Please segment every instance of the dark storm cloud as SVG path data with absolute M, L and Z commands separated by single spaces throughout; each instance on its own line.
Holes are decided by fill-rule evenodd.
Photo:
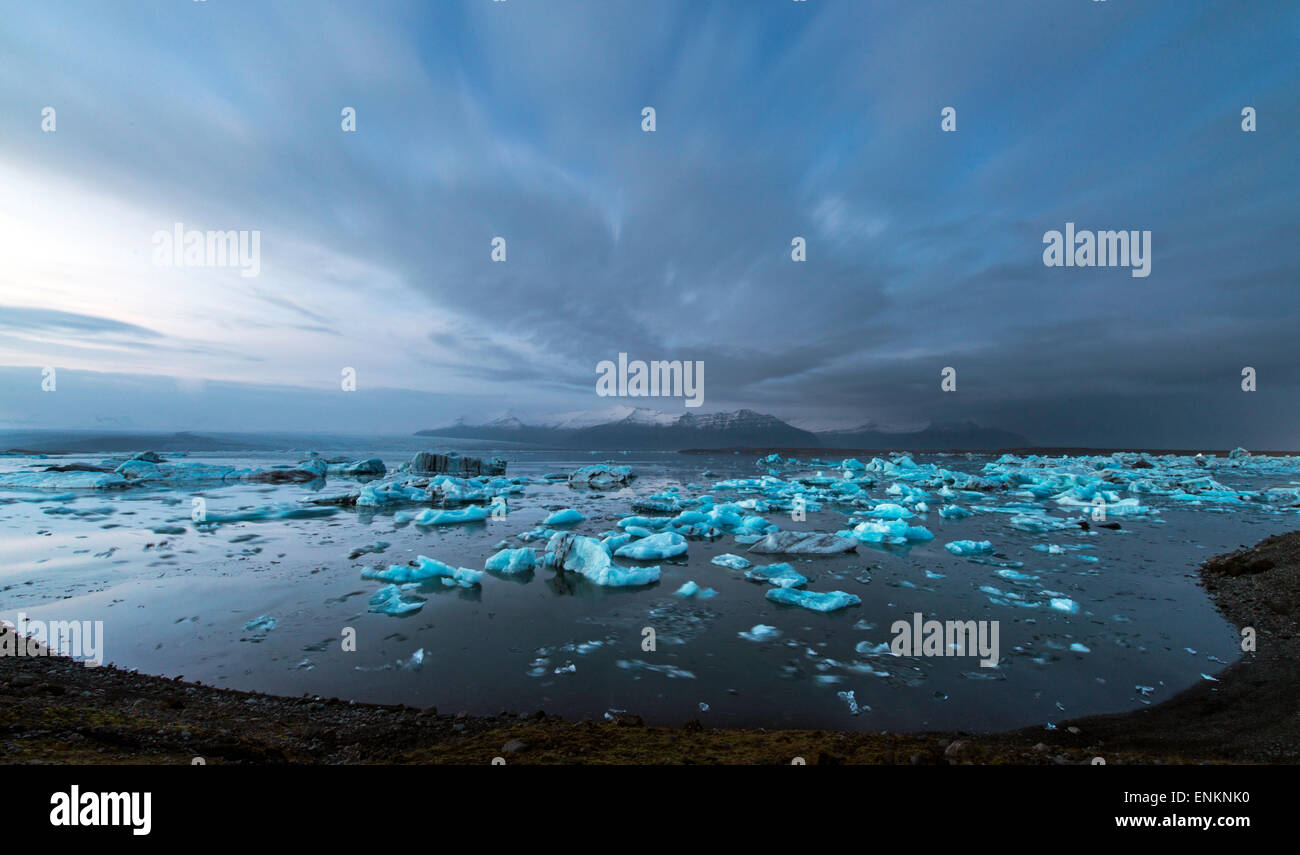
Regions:
M 46 8 L 21 10 L 0 30 L 0 43 L 13 58 L 1 98 L 6 156 L 41 159 L 24 112 L 59 95 L 96 134 L 69 140 L 60 167 L 95 176 L 117 194 L 249 212 L 268 233 L 292 235 L 384 264 L 409 285 L 409 303 L 376 306 L 376 311 L 454 315 L 469 326 L 432 337 L 464 357 L 446 371 L 556 396 L 554 410 L 603 404 L 591 392 L 596 362 L 617 357 L 705 360 L 707 409 L 753 406 L 803 423 L 977 419 L 1051 442 L 1193 442 L 1196 415 L 1216 401 L 1216 432 L 1232 433 L 1232 410 L 1259 435 L 1283 439 L 1298 384 L 1294 353 L 1300 210 L 1295 140 L 1300 137 L 1299 6 L 1286 2 L 968 3 L 558 2 L 290 4 L 205 10 L 201 26 L 187 4 L 146 4 L 121 10 L 75 3 L 94 38 L 60 32 Z M 1071 221 L 1086 229 L 1151 230 L 1152 274 L 1043 267 L 1043 234 Z M 1240 369 L 1260 370 L 1262 404 L 1239 391 Z M 357 107 L 359 133 L 338 132 L 340 106 Z M 1242 133 L 1239 111 L 1248 104 L 1259 110 L 1259 132 Z M 488 241 L 505 236 L 510 260 L 493 265 Z M 939 371 L 957 368 L 958 393 L 940 393 Z M 958 132 L 940 132 L 940 109 L 957 108 Z M 790 261 L 790 239 L 807 238 L 808 262 Z M 266 292 L 324 329 L 331 320 Z M 640 131 L 642 107 L 657 109 L 657 132 Z

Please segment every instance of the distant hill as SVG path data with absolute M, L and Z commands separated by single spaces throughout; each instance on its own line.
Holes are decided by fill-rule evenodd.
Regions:
M 974 450 L 1028 446 L 1028 439 L 1016 433 L 965 423 L 933 425 L 919 431 L 893 432 L 866 425 L 853 430 L 813 432 L 792 426 L 776 417 L 745 409 L 728 413 L 671 415 L 640 408 L 619 408 L 611 420 L 602 421 L 571 415 L 549 423 L 531 424 L 510 413 L 482 424 L 470 424 L 462 419 L 449 426 L 419 431 L 416 435 L 510 442 L 553 448 L 601 450 L 661 450 L 747 448 L 851 448 L 917 450 L 963 449 Z

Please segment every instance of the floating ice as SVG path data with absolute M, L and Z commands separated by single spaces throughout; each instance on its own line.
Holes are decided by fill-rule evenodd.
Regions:
M 263 636 L 275 628 L 278 622 L 272 617 L 264 615 L 246 623 L 242 628 L 247 632 Z
M 488 517 L 488 510 L 483 506 L 470 506 L 465 508 L 453 510 L 426 509 L 413 518 L 413 523 L 418 526 L 434 526 L 483 521 Z
M 1056 519 L 1042 515 L 1018 514 L 1008 519 L 1008 525 L 1019 530 L 1034 533 L 1041 533 L 1075 527 L 1075 523 Z
M 695 674 L 687 670 L 664 664 L 651 664 L 641 660 L 617 660 L 616 666 L 625 670 L 657 672 L 672 679 L 695 679 Z
M 689 548 L 685 538 L 678 534 L 670 532 L 662 532 L 618 547 L 614 552 L 616 556 L 641 560 L 656 560 L 669 558 L 685 554 Z
M 354 559 L 366 554 L 374 554 L 381 553 L 387 549 L 390 544 L 383 540 L 355 547 L 349 552 L 348 559 Z
M 386 472 L 386 467 L 382 460 L 377 457 L 343 463 L 334 463 L 328 464 L 328 474 L 349 477 L 363 477 L 367 476 L 382 477 Z
M 448 473 L 461 476 L 482 476 L 505 475 L 507 464 L 503 458 L 482 459 L 461 455 L 454 452 L 444 453 L 422 452 L 415 453 L 407 467 L 408 471 L 417 475 L 434 475 Z
M 718 593 L 712 588 L 701 588 L 695 581 L 688 581 L 678 588 L 674 593 L 678 596 L 686 598 L 693 598 L 697 597 L 706 599 L 714 596 Z
M 734 570 L 744 570 L 752 566 L 752 562 L 738 555 L 728 553 L 716 556 L 711 561 L 712 564 L 725 567 Z
M 959 540 L 945 544 L 945 549 L 955 555 L 962 556 L 993 553 L 993 547 L 990 541 Z
M 399 583 L 417 582 L 440 577 L 462 587 L 472 587 L 480 584 L 483 572 L 465 568 L 458 568 L 419 554 L 414 565 L 392 565 L 386 570 L 381 571 L 369 569 L 363 570 L 361 574 L 363 578 Z
M 860 714 L 860 709 L 855 697 L 855 693 L 852 689 L 847 691 L 840 691 L 836 693 L 838 697 L 845 701 L 848 706 L 851 715 L 856 716 Z
M 780 636 L 780 632 L 776 627 L 762 624 L 757 624 L 747 631 L 742 631 L 738 633 L 739 636 L 750 641 L 758 642 L 772 640 Z
M 524 542 L 530 542 L 540 540 L 547 540 L 558 533 L 554 530 L 539 526 L 516 536 Z
M 570 486 L 600 489 L 608 489 L 612 487 L 625 485 L 634 477 L 630 466 L 613 466 L 605 464 L 585 466 L 570 474 L 568 481 Z
M 72 471 L 68 472 L 13 472 L 0 474 L 0 489 L 37 489 L 46 490 L 57 489 L 61 490 L 76 489 L 110 489 L 127 487 L 128 483 L 124 477 L 116 473 L 108 473 Z
M 554 534 L 548 542 L 543 563 L 547 566 L 579 573 L 595 584 L 604 586 L 621 587 L 648 585 L 659 581 L 660 570 L 658 566 L 642 568 L 625 568 L 613 564 L 610 555 L 598 540 L 567 532 Z
M 828 612 L 859 604 L 861 600 L 858 596 L 840 591 L 824 592 L 814 592 L 790 588 L 773 588 L 766 592 L 766 598 L 775 602 L 798 606 L 818 612 Z
M 857 524 L 853 529 L 840 532 L 839 535 L 853 538 L 863 542 L 874 543 L 904 544 L 910 541 L 929 541 L 934 535 L 923 526 L 912 526 L 901 520 L 869 520 Z
M 793 531 L 776 531 L 768 534 L 761 540 L 754 544 L 749 551 L 754 553 L 777 554 L 833 554 L 854 551 L 858 545 L 855 541 L 846 537 L 822 533 Z
M 915 514 L 900 505 L 891 503 L 882 503 L 864 513 L 869 516 L 884 520 L 895 520 L 912 518 Z
M 369 612 L 398 615 L 419 611 L 424 606 L 424 600 L 407 599 L 398 585 L 390 584 L 381 588 L 369 598 Z
M 806 577 L 799 573 L 788 563 L 778 563 L 751 569 L 745 572 L 745 577 L 751 581 L 767 583 L 777 587 L 786 588 L 801 587 L 809 581 Z
M 550 514 L 543 520 L 542 525 L 548 526 L 572 524 L 584 521 L 586 518 L 582 513 L 572 508 L 565 508 L 567 509 L 558 510 Z
M 1070 598 L 1062 597 L 1053 597 L 1049 599 L 1049 604 L 1052 609 L 1064 612 L 1070 614 L 1076 614 L 1080 609 L 1079 604 Z
M 519 548 L 517 549 L 503 549 L 487 559 L 485 563 L 485 570 L 511 574 L 520 574 L 533 570 L 536 565 L 536 556 L 533 548 Z
M 208 512 L 197 524 L 205 526 L 212 526 L 237 522 L 269 521 L 319 518 L 332 515 L 338 511 L 335 507 L 306 507 L 284 504 L 278 504 L 259 508 L 249 509 L 222 514 Z

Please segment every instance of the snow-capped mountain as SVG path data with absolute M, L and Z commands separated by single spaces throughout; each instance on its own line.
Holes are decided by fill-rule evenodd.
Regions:
M 815 434 L 794 427 L 775 417 L 745 410 L 728 413 L 698 414 L 692 412 L 673 414 L 637 407 L 620 406 L 596 413 L 571 413 L 527 423 L 512 415 L 501 416 L 475 426 L 460 420 L 446 427 L 420 431 L 417 435 L 501 440 L 564 448 L 672 450 L 691 448 L 766 447 L 818 447 Z
M 1027 438 L 1010 432 L 980 427 L 974 423 L 938 424 L 911 431 L 889 431 L 869 423 L 853 430 L 811 432 L 791 425 L 776 417 L 746 409 L 719 413 L 667 413 L 640 407 L 616 406 L 602 411 L 567 413 L 527 420 L 508 412 L 480 424 L 468 424 L 463 418 L 446 427 L 419 431 L 416 435 L 483 440 L 497 440 L 554 448 L 663 450 L 740 448 L 781 448 L 785 449 L 846 448 L 905 450 L 988 449 L 1029 446 Z

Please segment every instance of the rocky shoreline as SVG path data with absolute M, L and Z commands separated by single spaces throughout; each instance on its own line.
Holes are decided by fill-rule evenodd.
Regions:
M 0 763 L 91 764 L 340 764 L 344 763 L 489 764 L 500 758 L 510 764 L 788 764 L 801 761 L 810 764 L 1090 764 L 1274 763 L 1300 763 L 1300 535 L 1299 531 L 1268 538 L 1255 546 L 1210 559 L 1201 569 L 1201 581 L 1217 606 L 1235 626 L 1254 628 L 1257 648 L 1228 669 L 1161 704 L 1131 712 L 1066 721 L 1050 732 L 1039 727 L 997 734 L 944 733 L 882 734 L 831 731 L 711 729 L 693 720 L 677 728 L 644 726 L 636 715 L 624 714 L 611 721 L 567 721 L 547 713 L 506 711 L 493 717 L 317 698 L 287 698 L 220 689 L 106 667 L 93 668 L 59 657 L 0 657 Z

